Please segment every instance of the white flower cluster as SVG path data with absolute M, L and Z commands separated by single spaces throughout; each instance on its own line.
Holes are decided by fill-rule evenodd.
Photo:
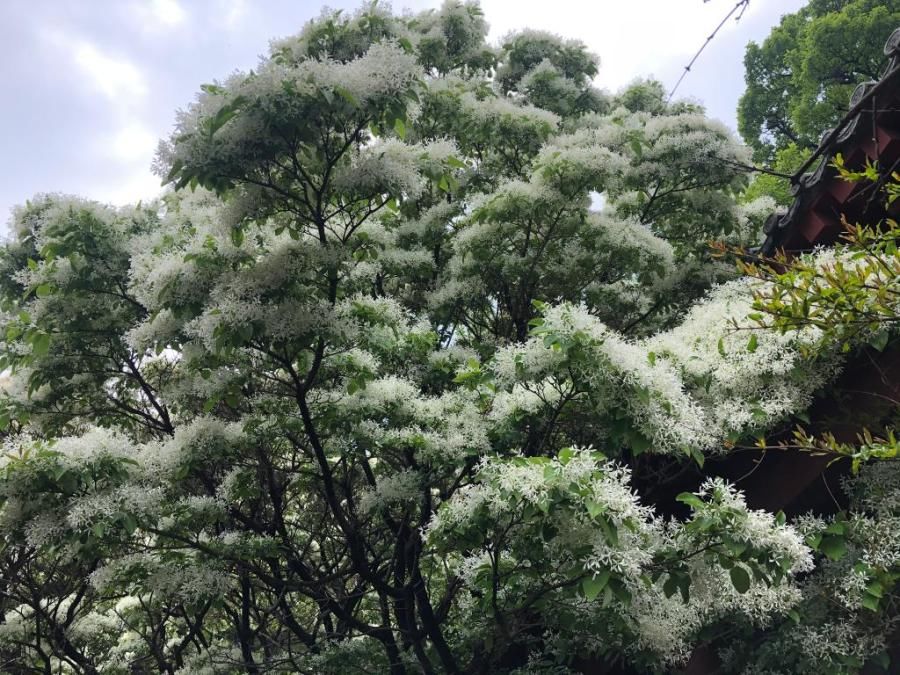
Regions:
M 557 136 L 542 149 L 535 162 L 537 181 L 556 186 L 566 183 L 575 185 L 585 192 L 589 190 L 604 192 L 617 186 L 628 165 L 626 158 L 599 140 L 595 131 L 590 129 L 583 129 L 570 134 Z
M 473 527 L 481 537 L 490 538 L 492 532 L 507 532 L 503 555 L 511 558 L 516 568 L 545 568 L 546 582 L 564 582 L 567 574 L 612 575 L 631 591 L 631 601 L 614 603 L 617 616 L 625 621 L 632 638 L 622 637 L 627 650 L 649 652 L 668 664 L 683 662 L 691 652 L 701 627 L 722 619 L 734 619 L 737 614 L 757 625 L 765 625 L 788 612 L 802 597 L 794 578 L 812 567 L 811 555 L 797 531 L 764 512 L 748 510 L 742 496 L 722 481 L 708 482 L 701 491 L 703 502 L 694 515 L 721 522 L 728 535 L 763 549 L 787 574 L 783 581 L 770 585 L 755 581 L 742 593 L 733 586 L 727 570 L 706 556 L 695 554 L 707 544 L 686 524 L 664 522 L 640 503 L 630 486 L 630 472 L 623 467 L 600 460 L 588 450 L 572 449 L 565 458 L 550 460 L 484 460 L 479 467 L 478 482 L 465 486 L 440 509 L 427 528 L 426 537 L 437 544 Z M 667 598 L 663 588 L 666 576 L 651 584 L 646 574 L 663 550 L 676 550 L 687 563 L 691 581 L 689 601 L 677 594 Z M 469 554 L 452 558 L 453 570 L 470 585 L 477 585 L 479 576 L 492 563 L 487 548 L 476 548 Z M 599 600 L 571 605 L 583 616 L 585 625 L 594 625 L 610 605 Z M 600 514 L 609 525 L 601 528 L 591 514 Z M 544 513 L 534 523 L 527 514 Z M 606 528 L 614 527 L 617 535 L 611 539 Z
M 678 593 L 667 598 L 659 584 L 650 589 L 637 589 L 632 602 L 631 618 L 635 623 L 635 631 L 639 642 L 634 646 L 657 654 L 667 664 L 682 664 L 690 655 L 696 644 L 696 633 L 704 626 L 723 619 L 734 620 L 741 617 L 758 626 L 766 626 L 776 619 L 783 616 L 801 601 L 801 592 L 794 583 L 786 582 L 771 586 L 755 582 L 744 594 L 735 590 L 726 570 L 718 566 L 700 563 L 692 566 L 690 596 L 686 603 Z
M 127 437 L 112 430 L 99 427 L 91 427 L 79 436 L 65 436 L 55 440 L 51 449 L 59 453 L 59 459 L 65 464 L 72 466 L 78 466 L 98 458 L 105 457 L 125 458 L 129 457 L 133 444 Z
M 520 105 L 502 97 L 487 97 L 480 99 L 473 94 L 468 93 L 461 95 L 462 113 L 466 118 L 488 130 L 498 128 L 501 124 L 505 126 L 515 126 L 519 128 L 519 133 L 532 133 L 546 138 L 550 132 L 558 127 L 560 120 L 559 116 L 547 110 L 526 104 Z
M 751 280 L 738 280 L 716 287 L 708 297 L 691 308 L 679 327 L 643 341 L 643 348 L 677 368 L 695 399 L 705 412 L 705 425 L 720 439 L 733 433 L 743 433 L 754 428 L 763 429 L 790 414 L 804 410 L 808 405 L 814 392 L 835 374 L 838 362 L 825 351 L 813 365 L 801 355 L 801 347 L 815 345 L 822 334 L 813 326 L 783 333 L 762 328 L 748 318 L 752 311 L 752 294 L 756 283 Z
M 406 144 L 396 139 L 386 139 L 360 149 L 349 165 L 345 166 L 334 176 L 335 187 L 350 194 L 371 195 L 386 193 L 413 199 L 419 196 L 424 188 L 424 179 L 419 172 L 419 156 L 423 153 L 422 148 Z
M 797 529 L 809 540 L 821 540 L 825 537 L 839 537 L 841 554 L 837 559 L 823 557 L 805 578 L 800 588 L 802 595 L 796 611 L 802 619 L 799 623 L 788 623 L 749 653 L 731 652 L 727 657 L 745 665 L 743 672 L 748 675 L 770 668 L 772 673 L 817 672 L 856 672 L 850 666 L 867 662 L 885 649 L 899 623 L 891 607 L 896 590 L 881 583 L 897 573 L 900 561 L 900 469 L 893 462 L 876 462 L 863 467 L 858 475 L 844 483 L 850 499 L 850 508 L 845 518 L 826 518 L 809 515 L 796 519 Z M 877 605 L 870 604 L 873 597 L 879 601 Z
M 398 503 L 408 502 L 421 496 L 422 484 L 422 479 L 417 471 L 410 469 L 405 469 L 390 475 L 379 477 L 374 488 L 366 488 L 360 495 L 358 501 L 359 510 L 363 513 L 370 513 L 382 508 L 386 508 Z
M 70 502 L 65 520 L 68 526 L 76 530 L 111 517 L 120 512 L 141 516 L 157 514 L 164 499 L 164 491 L 161 487 L 136 484 L 127 484 L 108 492 L 88 495 L 74 499 Z
M 588 389 L 601 411 L 625 408 L 634 419 L 638 428 L 653 440 L 655 451 L 669 452 L 694 444 L 710 445 L 714 440 L 699 405 L 689 395 L 677 370 L 669 364 L 661 360 L 651 364 L 643 347 L 619 336 L 602 324 L 584 308 L 571 305 L 560 305 L 549 308 L 544 315 L 544 328 L 559 340 L 584 342 L 587 356 L 581 361 L 570 365 L 570 371 L 579 375 L 578 385 Z M 546 346 L 543 337 L 534 337 L 522 345 L 510 346 L 499 351 L 489 365 L 501 386 L 510 387 L 523 376 L 528 379 L 554 377 L 568 358 L 566 351 Z
M 556 566 L 576 563 L 591 574 L 608 568 L 637 582 L 643 568 L 652 558 L 652 542 L 659 541 L 661 533 L 650 509 L 641 505 L 629 486 L 630 474 L 627 468 L 612 464 L 600 464 L 589 449 L 574 449 L 568 461 L 552 460 L 549 464 L 542 462 L 511 462 L 485 459 L 479 466 L 479 482 L 465 486 L 449 501 L 445 503 L 429 524 L 425 534 L 432 539 L 439 539 L 458 529 L 470 526 L 470 521 L 483 511 L 491 521 L 502 521 L 529 505 L 541 509 L 550 505 L 553 492 L 563 490 L 582 505 L 582 510 L 554 515 L 551 509 L 548 516 L 558 528 L 558 533 L 547 545 L 544 553 L 556 561 Z M 619 531 L 618 543 L 613 546 L 600 529 L 587 518 L 588 503 L 604 513 Z M 591 543 L 592 552 L 583 560 L 573 561 L 571 552 L 587 544 Z M 458 563 L 471 569 L 474 563 L 463 558 Z M 481 560 L 481 553 L 475 553 L 476 559 Z
M 422 396 L 417 385 L 411 381 L 394 376 L 388 376 L 370 381 L 367 386 L 351 395 L 342 395 L 335 401 L 348 421 L 356 420 L 347 430 L 356 437 L 383 449 L 394 447 L 416 447 L 420 460 L 439 465 L 456 464 L 466 457 L 485 454 L 490 448 L 485 420 L 472 398 L 465 393 L 453 391 L 434 397 Z
M 177 427 L 173 437 L 165 441 L 147 443 L 141 446 L 139 458 L 142 466 L 153 476 L 168 476 L 180 466 L 186 463 L 211 464 L 229 455 L 244 437 L 240 423 L 226 423 L 219 419 L 209 416 L 199 416 Z
M 746 317 L 751 313 L 753 282 L 741 280 L 721 285 L 691 309 L 677 328 L 640 341 L 630 341 L 606 327 L 585 308 L 562 304 L 545 310 L 542 336 L 501 349 L 488 364 L 501 386 L 511 390 L 520 379 L 536 380 L 555 376 L 563 362 L 584 381 L 576 383 L 587 388 L 602 410 L 625 408 L 641 432 L 651 439 L 653 451 L 670 452 L 689 447 L 713 452 L 730 436 L 764 428 L 787 415 L 806 409 L 814 392 L 836 372 L 837 361 L 824 356 L 813 365 L 801 356 L 800 346 L 814 344 L 821 334 L 813 327 L 785 333 L 759 328 Z M 553 335 L 560 342 L 581 341 L 587 350 L 577 363 L 568 363 L 567 351 L 546 346 L 544 335 Z
M 139 578 L 143 592 L 159 593 L 166 597 L 176 597 L 183 601 L 188 602 L 217 597 L 229 591 L 233 585 L 233 581 L 227 572 L 210 564 L 190 557 L 170 560 L 163 560 L 156 552 L 131 554 L 109 561 L 90 575 L 91 586 L 101 591 L 118 586 L 123 578 Z
M 249 74 L 237 73 L 226 80 L 223 85 L 205 91 L 189 109 L 179 114 L 175 137 L 179 139 L 177 143 L 161 143 L 154 169 L 161 175 L 166 175 L 171 167 L 186 164 L 207 170 L 219 170 L 269 151 L 276 146 L 260 141 L 271 136 L 269 125 L 272 120 L 291 120 L 317 115 L 324 101 L 339 97 L 346 98 L 354 107 L 386 102 L 408 92 L 424 74 L 414 55 L 409 54 L 397 44 L 381 42 L 372 45 L 361 57 L 345 63 L 324 59 L 304 59 L 292 65 L 276 59 L 263 61 L 257 71 Z M 215 130 L 215 143 L 210 143 L 204 126 L 222 114 L 229 114 L 230 119 Z M 253 102 L 244 113 L 231 116 L 227 111 L 242 109 L 248 102 Z

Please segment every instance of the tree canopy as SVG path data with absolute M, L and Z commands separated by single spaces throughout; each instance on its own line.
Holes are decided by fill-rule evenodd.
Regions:
M 895 0 L 812 0 L 797 13 L 785 15 L 761 45 L 751 42 L 747 47 L 744 62 L 747 88 L 740 101 L 738 110 L 739 130 L 746 143 L 753 149 L 756 161 L 774 162 L 776 152 L 794 144 L 800 151 L 815 149 L 824 130 L 835 125 L 845 112 L 850 94 L 859 83 L 878 79 L 886 60 L 882 47 L 893 29 L 900 25 L 900 3 Z
M 749 507 L 744 495 L 709 466 L 803 412 L 858 345 L 879 339 L 871 326 L 850 335 L 782 317 L 784 279 L 768 274 L 746 276 L 711 254 L 710 238 L 735 246 L 754 244 L 774 200 L 740 201 L 748 151 L 695 104 L 666 101 L 659 83 L 641 81 L 614 96 L 593 86 L 599 62 L 581 43 L 526 30 L 492 47 L 479 5 L 448 0 L 439 10 L 400 17 L 373 3 L 352 14 L 328 11 L 293 37 L 277 41 L 255 69 L 204 85 L 158 153 L 156 169 L 171 189 L 159 202 L 118 209 L 74 197 L 41 194 L 16 211 L 11 238 L 0 252 L 2 366 L 10 372 L 0 397 L 6 449 L 0 470 L 0 664 L 9 673 L 564 673 L 591 663 L 610 672 L 672 672 L 700 649 L 715 654 L 725 672 L 853 672 L 865 662 L 883 663 L 897 612 L 900 482 L 895 465 L 864 466 L 846 485 L 850 507 L 844 514 L 794 518 Z

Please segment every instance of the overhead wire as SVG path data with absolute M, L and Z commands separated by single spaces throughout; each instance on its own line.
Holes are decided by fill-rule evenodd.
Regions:
M 672 98 L 682 82 L 702 53 L 709 44 L 732 16 L 740 10 L 739 14 L 735 18 L 735 22 L 740 21 L 751 0 L 739 0 L 735 5 L 706 39 L 702 45 L 694 55 L 690 62 L 686 65 L 678 80 L 673 87 L 668 96 L 667 103 L 671 101 Z M 705 3 L 710 0 L 704 0 Z

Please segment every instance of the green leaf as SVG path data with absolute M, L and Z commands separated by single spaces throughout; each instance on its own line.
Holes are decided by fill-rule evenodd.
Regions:
M 53 287 L 49 284 L 42 284 L 37 286 L 35 290 L 35 295 L 39 298 L 43 298 L 51 295 L 53 291 Z
M 635 154 L 639 159 L 642 157 L 642 145 L 639 139 L 633 137 L 629 143 L 630 147 Z
M 864 593 L 862 597 L 861 602 L 862 606 L 876 613 L 879 610 L 880 598 L 877 597 L 868 593 Z
M 847 552 L 846 542 L 843 537 L 837 536 L 824 536 L 818 548 L 830 559 L 836 561 L 842 559 Z
M 164 181 L 164 184 L 167 184 L 173 181 L 179 174 L 184 167 L 184 162 L 180 159 L 176 159 L 173 163 Z
M 213 117 L 206 119 L 207 133 L 211 137 L 223 126 L 239 112 L 241 107 L 247 102 L 246 97 L 240 95 L 235 97 L 232 101 L 222 106 Z
M 127 534 L 132 534 L 137 528 L 137 523 L 134 517 L 130 514 L 124 512 L 120 514 L 120 519 L 121 523 Z
M 694 509 L 702 507 L 704 502 L 698 495 L 688 492 L 683 492 L 676 496 L 676 501 L 683 503 Z
M 593 500 L 588 500 L 586 503 L 586 507 L 589 515 L 592 519 L 595 518 L 605 510 L 605 506 Z
M 630 604 L 632 597 L 632 595 L 623 582 L 617 579 L 611 579 L 609 585 L 615 597 L 621 602 L 626 605 Z
M 406 134 L 406 129 L 404 120 L 398 117 L 394 121 L 393 127 L 398 136 L 403 140 L 405 140 Z
M 666 580 L 663 585 L 663 590 L 665 597 L 669 598 L 673 596 L 678 590 L 679 584 L 678 580 L 675 576 L 670 574 Z
M 37 333 L 32 340 L 32 353 L 36 356 L 43 356 L 48 353 L 51 341 L 51 336 L 46 333 Z
M 873 596 L 877 598 L 882 598 L 884 593 L 884 589 L 881 583 L 876 580 L 867 586 L 866 592 Z
M 730 578 L 735 589 L 742 594 L 748 592 L 750 585 L 750 577 L 746 569 L 740 565 L 736 565 L 730 569 Z
M 691 456 L 697 464 L 699 468 L 703 468 L 705 461 L 705 457 L 699 449 L 691 447 L 689 450 Z
M 847 530 L 846 529 L 846 522 L 841 520 L 836 520 L 827 526 L 824 531 L 826 534 L 845 535 Z
M 750 336 L 747 346 L 747 351 L 751 353 L 756 352 L 758 345 L 758 339 L 755 333 Z
M 880 352 L 884 350 L 888 343 L 889 339 L 889 335 L 887 331 L 881 331 L 875 334 L 869 341 L 869 344 L 875 349 Z
M 214 84 L 206 83 L 200 85 L 200 89 L 206 93 L 212 95 L 220 95 L 225 92 L 224 88 Z
M 59 477 L 58 481 L 60 488 L 65 494 L 70 495 L 74 494 L 77 491 L 79 483 L 78 477 L 76 473 L 72 471 L 66 471 Z
M 596 519 L 596 521 L 599 525 L 607 541 L 613 546 L 618 546 L 618 532 L 616 527 L 607 517 L 601 517 Z
M 454 168 L 461 169 L 466 169 L 467 165 L 464 162 L 453 156 L 449 156 L 446 161 L 449 166 Z
M 343 87 L 334 87 L 334 92 L 338 94 L 342 98 L 353 107 L 358 108 L 359 106 L 359 102 L 356 98 L 350 91 Z
M 635 456 L 640 455 L 651 447 L 651 441 L 639 433 L 635 432 L 629 436 L 630 446 L 632 451 Z
M 724 338 L 720 338 L 718 341 L 717 346 L 718 352 L 722 357 L 726 357 L 726 352 L 724 346 Z
M 610 571 L 604 570 L 593 577 L 585 578 L 582 582 L 582 592 L 587 600 L 595 600 L 608 584 L 610 577 Z

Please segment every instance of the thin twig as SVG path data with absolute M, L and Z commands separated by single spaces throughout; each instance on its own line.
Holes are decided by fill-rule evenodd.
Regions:
M 841 509 L 841 505 L 836 498 L 831 489 L 829 485 L 824 472 L 820 474 L 824 485 L 829 495 L 839 511 Z
M 759 167 L 719 157 L 715 157 L 714 160 L 748 173 L 760 173 L 786 179 L 792 178 L 792 174 L 777 171 L 763 167 Z
M 736 484 L 741 482 L 749 477 L 762 465 L 763 461 L 766 457 L 767 452 L 768 448 L 762 450 L 762 455 L 757 459 L 753 461 L 753 467 L 742 476 L 733 481 Z M 754 448 L 758 449 L 755 445 Z

